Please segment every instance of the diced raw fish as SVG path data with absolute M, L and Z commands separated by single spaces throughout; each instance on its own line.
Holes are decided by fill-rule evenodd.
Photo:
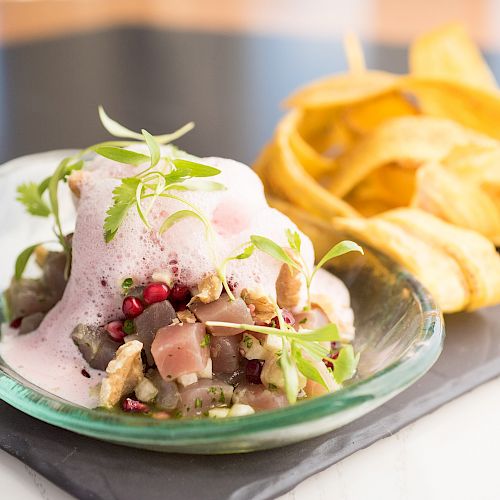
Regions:
M 180 390 L 180 409 L 185 416 L 192 416 L 201 415 L 207 412 L 211 408 L 218 406 L 222 406 L 230 404 L 234 390 L 233 386 L 219 380 L 215 380 L 202 379 L 196 383 L 188 386 Z
M 64 252 L 54 252 L 50 251 L 46 256 L 42 269 L 42 280 L 47 289 L 56 302 L 61 298 L 65 289 L 67 281 L 65 277 L 66 255 Z
M 234 372 L 238 369 L 240 361 L 239 345 L 242 338 L 242 334 L 236 334 L 238 335 L 226 336 L 212 336 L 210 344 L 210 349 L 212 360 L 212 368 L 215 373 L 220 373 L 229 374 Z
M 200 323 L 191 324 L 185 323 L 167 326 L 159 329 L 153 341 L 151 349 L 152 355 L 161 376 L 166 380 L 172 380 L 181 375 L 189 373 L 198 372 L 204 369 L 208 360 L 209 354 L 209 348 L 205 345 L 204 338 L 206 331 L 204 325 Z
M 55 304 L 59 300 L 50 295 L 40 280 L 28 279 L 24 279 L 17 280 L 12 280 L 11 284 L 5 294 L 10 314 L 12 318 L 24 317 L 39 312 L 48 312 Z
M 153 357 L 151 353 L 151 346 L 157 331 L 161 328 L 170 325 L 176 317 L 175 311 L 169 301 L 165 300 L 165 301 L 155 303 L 146 308 L 143 313 L 138 316 L 134 319 L 134 324 L 137 337 L 139 341 L 143 343 L 143 347 L 147 358 L 148 364 L 152 366 L 154 363 Z
M 92 368 L 104 371 L 120 346 L 120 344 L 112 340 L 107 332 L 104 328 L 88 326 L 88 325 L 79 324 L 73 331 L 71 335 L 72 339 L 78 347 L 84 358 Z
M 243 359 L 241 367 L 238 367 L 234 372 L 229 374 L 221 373 L 217 373 L 215 374 L 218 379 L 225 382 L 230 385 L 235 386 L 241 383 L 246 380 L 245 364 L 246 360 Z
M 148 373 L 148 377 L 153 383 L 158 390 L 155 400 L 155 404 L 160 408 L 167 411 L 173 411 L 178 405 L 180 396 L 177 384 L 172 381 L 167 381 L 163 379 L 157 370 Z
M 199 302 L 192 303 L 189 307 L 199 320 L 204 323 L 208 321 L 218 321 L 253 325 L 254 321 L 248 308 L 243 299 L 238 298 L 232 302 L 226 294 L 222 294 L 220 298 L 213 302 L 206 304 Z M 206 327 L 214 336 L 228 336 L 237 335 L 245 330 L 236 329 L 224 327 Z
M 236 388 L 233 398 L 233 402 L 247 404 L 258 410 L 265 410 L 285 407 L 289 404 L 285 394 L 277 390 L 270 390 L 262 385 L 250 384 L 242 384 Z
M 43 312 L 37 312 L 23 318 L 19 330 L 19 334 L 25 334 L 34 331 L 39 326 L 43 319 L 45 315 Z
M 309 330 L 320 328 L 330 323 L 329 319 L 323 311 L 319 308 L 316 307 L 309 310 L 295 315 L 295 328 L 301 327 L 304 329 L 311 329 Z

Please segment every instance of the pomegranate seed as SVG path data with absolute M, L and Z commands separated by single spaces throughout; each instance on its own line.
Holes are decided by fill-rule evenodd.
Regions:
M 82 375 L 87 378 L 91 378 L 91 377 L 87 370 L 86 369 L 82 369 L 81 372 Z
M 143 292 L 143 296 L 144 300 L 148 305 L 166 300 L 169 297 L 170 291 L 169 287 L 163 283 L 151 283 L 144 288 Z
M 134 318 L 140 315 L 144 311 L 144 307 L 139 298 L 132 296 L 127 296 L 123 301 L 122 308 L 123 312 L 127 318 Z
M 21 317 L 17 317 L 19 318 L 15 318 L 10 324 L 10 327 L 16 329 L 20 328 L 21 324 L 23 318 Z
M 339 354 L 339 352 L 333 352 L 335 353 L 330 353 L 329 357 L 330 359 L 328 359 L 324 358 L 323 361 L 325 365 L 329 368 L 333 369 L 334 367 L 333 363 L 329 360 L 331 359 L 336 360 L 338 358 Z
M 245 372 L 246 378 L 249 383 L 256 384 L 261 384 L 261 374 L 263 366 L 263 361 L 255 359 L 247 361 Z
M 190 292 L 188 287 L 183 285 L 175 284 L 171 290 L 171 297 L 173 301 L 179 302 L 183 302 L 190 298 Z
M 126 335 L 124 331 L 123 330 L 123 322 L 119 320 L 116 320 L 111 322 L 107 324 L 105 328 L 112 339 L 118 342 L 124 341 L 123 340 Z
M 150 410 L 149 406 L 136 400 L 129 398 L 127 398 L 123 401 L 122 406 L 123 410 L 127 412 L 140 413 L 145 413 L 150 411 Z
M 281 311 L 284 322 L 289 325 L 293 326 L 295 323 L 295 319 L 292 313 L 285 309 L 282 309 Z M 271 321 L 271 326 L 275 328 L 279 328 L 279 320 L 277 316 L 275 316 Z

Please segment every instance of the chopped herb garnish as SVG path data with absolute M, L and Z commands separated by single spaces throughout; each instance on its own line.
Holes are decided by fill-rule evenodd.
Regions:
M 271 383 L 270 382 L 267 386 L 267 388 L 271 391 L 276 391 L 278 388 L 275 384 Z
M 211 337 L 210 334 L 206 333 L 204 337 L 200 343 L 200 347 L 204 348 L 209 346 L 211 341 Z
M 299 324 L 303 325 L 304 324 L 309 320 L 307 319 L 309 318 L 305 317 L 303 319 L 299 321 Z
M 243 342 L 248 350 L 249 349 L 253 346 L 253 339 L 249 336 L 245 335 L 243 339 Z
M 128 319 L 124 321 L 123 328 L 124 333 L 125 333 L 128 335 L 134 334 L 135 332 L 135 326 L 133 320 Z
M 134 284 L 133 279 L 130 277 L 126 278 L 125 278 L 122 283 L 121 286 L 122 289 L 124 294 L 126 294 Z
M 196 398 L 195 401 L 195 408 L 198 409 L 202 407 L 202 400 L 200 398 Z
M 220 392 L 219 403 L 220 403 L 224 404 L 226 402 L 224 392 L 222 388 L 220 388 Z

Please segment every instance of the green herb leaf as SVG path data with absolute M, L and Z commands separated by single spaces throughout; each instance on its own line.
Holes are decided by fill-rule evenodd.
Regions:
M 102 106 L 99 106 L 98 109 L 101 122 L 105 129 L 112 135 L 116 137 L 128 138 L 142 140 L 144 136 L 127 128 L 112 119 L 107 115 Z M 194 128 L 194 123 L 190 122 L 172 133 L 154 136 L 155 140 L 160 144 L 166 144 L 179 138 Z
M 24 205 L 28 213 L 37 216 L 46 217 L 50 215 L 51 211 L 49 207 L 42 198 L 41 193 L 37 184 L 33 182 L 20 184 L 17 188 L 18 197 L 16 199 Z
M 199 219 L 202 223 L 206 223 L 200 215 L 195 212 L 191 210 L 181 210 L 172 214 L 167 218 L 164 221 L 161 226 L 159 231 L 160 235 L 162 234 L 174 225 L 181 220 L 189 217 L 193 217 Z
M 301 239 L 299 233 L 295 231 L 291 231 L 290 229 L 286 229 L 286 234 L 288 242 L 291 248 L 300 253 L 301 249 Z
M 361 252 L 359 253 L 364 254 L 362 247 L 356 243 L 348 240 L 344 240 L 337 244 L 328 251 L 323 257 L 317 265 L 313 274 L 319 269 L 327 262 L 332 259 L 347 253 L 354 251 Z
M 243 252 L 235 256 L 234 259 L 241 260 L 243 260 L 248 258 L 254 253 L 255 247 L 254 245 L 249 245 L 249 246 L 245 248 Z
M 123 332 L 128 335 L 134 334 L 135 332 L 135 328 L 134 321 L 130 319 L 128 319 L 124 321 L 123 326 Z
M 283 373 L 285 385 L 285 393 L 290 404 L 296 403 L 297 395 L 299 391 L 299 383 L 297 370 L 291 357 L 288 348 L 289 345 L 285 338 L 282 339 L 283 347 L 279 361 Z
M 352 345 L 346 345 L 340 349 L 339 354 L 336 360 L 334 360 L 334 367 L 333 374 L 336 382 L 340 384 L 349 379 L 353 377 L 356 371 L 359 360 L 359 353 L 355 356 Z
M 294 268 L 300 270 L 300 266 L 285 252 L 283 248 L 268 238 L 261 236 L 256 235 L 252 235 L 250 239 L 254 246 L 265 253 L 280 261 L 285 263 Z
M 166 187 L 167 190 L 190 191 L 200 191 L 205 192 L 222 191 L 227 189 L 226 186 L 221 183 L 215 182 L 213 181 L 200 180 L 196 181 L 186 181 L 182 183 L 178 183 L 172 184 Z
M 136 203 L 136 191 L 141 179 L 131 177 L 133 178 L 123 178 L 120 185 L 117 186 L 113 191 L 113 203 L 107 212 L 107 216 L 104 223 L 105 241 L 109 242 L 113 239 L 124 220 L 129 210 Z
M 92 149 L 93 151 L 102 156 L 111 160 L 121 163 L 137 166 L 141 165 L 151 160 L 150 156 L 145 155 L 137 152 L 121 148 L 112 146 L 98 146 Z
M 36 248 L 41 243 L 37 243 L 28 247 L 20 253 L 16 260 L 15 265 L 15 279 L 17 280 L 21 279 L 29 260 Z
M 290 339 L 302 341 L 316 342 L 327 341 L 336 341 L 340 338 L 338 329 L 335 324 L 330 324 L 315 330 L 297 333 L 293 330 L 281 330 L 274 328 L 256 325 L 239 324 L 226 322 L 212 321 L 207 321 L 206 326 L 218 326 L 238 329 L 252 331 L 269 335 L 276 335 Z
M 210 177 L 218 175 L 221 171 L 217 168 L 199 163 L 184 159 L 175 159 L 171 161 L 175 166 L 178 172 L 187 177 Z
M 294 353 L 294 359 L 298 369 L 306 378 L 314 381 L 319 383 L 328 389 L 327 385 L 319 371 L 311 361 L 303 357 L 302 352 L 297 348 Z
M 71 158 L 65 158 L 60 163 L 56 170 L 50 179 L 48 186 L 48 191 L 51 210 L 55 220 L 56 234 L 61 244 L 67 253 L 69 252 L 67 243 L 63 233 L 59 215 L 58 190 L 59 182 L 65 177 Z M 68 255 L 68 263 L 69 261 L 69 253 Z
M 204 348 L 209 346 L 211 342 L 211 337 L 209 333 L 206 333 L 204 337 L 200 343 L 200 347 Z
M 150 133 L 143 129 L 141 131 L 148 146 L 150 153 L 151 162 L 150 167 L 152 168 L 157 165 L 160 159 L 160 148 L 154 137 Z
M 133 285 L 133 278 L 129 277 L 124 279 L 121 285 L 123 293 L 127 294 L 129 290 Z

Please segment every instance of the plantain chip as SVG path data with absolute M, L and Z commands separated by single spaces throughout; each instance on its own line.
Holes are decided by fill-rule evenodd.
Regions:
M 425 116 L 408 116 L 388 120 L 360 141 L 350 150 L 338 158 L 337 169 L 331 174 L 330 192 L 336 196 L 343 197 L 364 178 L 376 169 L 386 164 L 396 163 L 407 168 L 415 168 L 427 161 L 438 160 L 446 156 L 452 147 L 463 144 L 482 144 L 487 145 L 495 142 L 491 139 L 461 126 L 453 121 Z
M 409 53 L 409 60 L 410 72 L 416 76 L 435 78 L 453 81 L 489 90 L 496 89 L 496 83 L 493 75 L 483 58 L 479 50 L 470 38 L 462 25 L 458 24 L 449 24 L 419 37 L 412 43 Z
M 458 226 L 474 230 L 489 238 L 496 244 L 500 245 L 500 211 L 490 196 L 477 185 L 459 177 L 453 173 L 446 170 L 436 163 L 430 163 L 419 169 L 417 176 L 417 186 L 412 205 L 435 215 L 448 222 Z
M 500 140 L 500 127 L 498 127 L 498 118 L 500 114 L 500 93 L 479 88 L 452 81 L 410 76 L 399 79 L 399 89 L 414 95 L 418 102 L 422 113 L 431 116 L 450 119 L 464 126 Z
M 385 93 L 390 92 L 396 88 L 399 77 L 390 73 L 379 71 L 362 71 L 344 74 L 338 74 L 317 80 L 303 87 L 290 96 L 285 102 L 286 107 L 309 108 L 318 108 L 342 106 L 359 102 Z
M 350 106 L 345 106 L 341 108 L 341 117 L 350 131 L 357 137 L 365 135 L 373 130 L 387 120 L 398 117 L 410 115 L 416 115 L 420 113 L 418 103 L 408 97 L 409 96 L 398 90 L 397 90 L 371 98 Z
M 453 258 L 460 267 L 467 281 L 470 297 L 466 309 L 472 310 L 500 302 L 500 256 L 491 242 L 477 232 L 457 227 L 447 223 L 432 215 L 418 209 L 406 208 L 387 212 L 379 217 L 403 228 L 409 233 L 433 246 L 436 251 L 444 252 Z M 441 279 L 446 282 L 450 282 L 448 276 L 442 274 Z
M 458 262 L 446 252 L 431 242 L 425 241 L 402 228 L 398 225 L 377 217 L 367 219 L 357 218 L 333 218 L 333 225 L 336 230 L 343 231 L 352 237 L 367 241 L 370 245 L 391 257 L 415 275 L 432 294 L 444 312 L 455 312 L 464 309 L 470 302 L 470 294 L 468 284 Z

